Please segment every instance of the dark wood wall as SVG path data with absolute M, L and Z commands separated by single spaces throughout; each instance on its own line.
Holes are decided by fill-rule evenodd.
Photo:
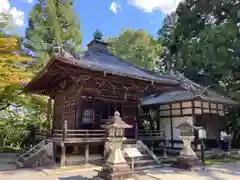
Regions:
M 134 137 L 135 131 L 134 133 L 137 116 L 138 100 L 139 100 L 137 92 L 131 91 L 127 91 L 123 88 L 121 89 L 113 90 L 112 87 L 109 87 L 109 83 L 101 89 L 94 87 L 90 87 L 93 85 L 91 83 L 83 85 L 78 85 L 70 84 L 66 87 L 65 91 L 56 93 L 54 99 L 54 114 L 53 129 L 61 129 L 63 120 L 67 120 L 69 129 L 101 129 L 101 125 L 105 124 L 109 119 L 109 117 L 113 116 L 115 111 L 119 111 L 122 118 L 125 122 L 129 124 L 135 126 L 131 129 L 126 131 L 126 135 L 129 137 Z M 86 123 L 90 117 L 92 117 L 92 122 Z

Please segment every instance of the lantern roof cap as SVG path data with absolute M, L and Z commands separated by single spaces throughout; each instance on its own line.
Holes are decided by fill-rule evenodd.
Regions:
M 188 122 L 184 121 L 186 122 L 183 122 L 176 127 L 177 129 L 184 130 L 199 130 L 203 128 L 204 127 L 200 126 L 198 127 L 193 125 Z
M 105 125 L 103 127 L 107 129 L 110 128 L 122 128 L 120 129 L 132 128 L 133 126 L 128 124 L 124 122 L 120 116 L 120 114 L 117 110 L 114 114 L 113 118 Z

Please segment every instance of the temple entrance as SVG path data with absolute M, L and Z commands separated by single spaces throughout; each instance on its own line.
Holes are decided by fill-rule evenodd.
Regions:
M 101 101 L 103 100 L 83 100 L 79 108 L 80 114 L 78 121 L 76 124 L 78 125 L 77 128 L 82 129 L 92 129 L 94 128 L 101 129 L 101 125 L 103 125 L 113 116 L 114 112 L 118 111 L 121 115 L 122 111 L 122 106 L 120 103 Z

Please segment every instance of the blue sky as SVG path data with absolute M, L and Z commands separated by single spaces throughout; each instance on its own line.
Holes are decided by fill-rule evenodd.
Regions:
M 75 4 L 74 9 L 78 16 L 81 22 L 81 31 L 83 35 L 83 41 L 82 46 L 85 47 L 88 42 L 92 39 L 93 33 L 97 28 L 101 30 L 104 36 L 104 37 L 115 36 L 119 35 L 121 29 L 130 28 L 135 29 L 144 29 L 150 34 L 155 36 L 162 23 L 164 16 L 169 13 L 173 11 L 181 0 L 75 0 Z M 4 11 L 8 11 L 12 14 L 15 19 L 20 34 L 23 35 L 28 23 L 28 16 L 29 12 L 34 5 L 37 0 L 0 0 L 2 7 L 0 7 L 0 12 Z

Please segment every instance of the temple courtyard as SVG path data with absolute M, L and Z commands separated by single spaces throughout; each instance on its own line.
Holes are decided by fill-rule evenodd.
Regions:
M 137 174 L 136 178 L 140 180 L 157 180 L 155 179 L 168 180 L 225 180 L 231 179 L 232 180 L 238 180 L 240 177 L 240 163 L 227 163 L 229 164 L 216 165 L 210 166 L 204 169 L 197 168 L 190 172 L 173 168 L 167 167 L 162 168 L 143 171 L 141 174 Z M 60 169 L 38 168 L 11 170 L 0 171 L 0 179 L 3 180 L 41 180 L 75 180 L 90 179 L 97 174 L 97 172 L 102 167 L 89 165 L 86 167 L 83 166 L 79 167 L 67 167 Z

